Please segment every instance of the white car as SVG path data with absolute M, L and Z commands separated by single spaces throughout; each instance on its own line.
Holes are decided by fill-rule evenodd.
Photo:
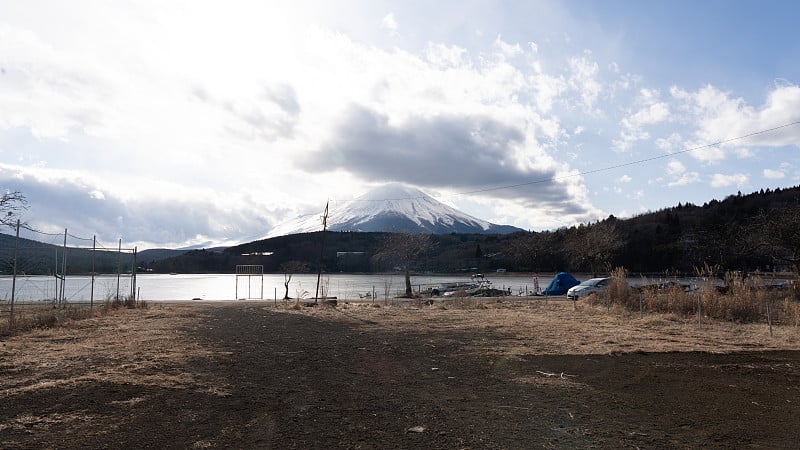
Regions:
M 585 281 L 571 288 L 567 291 L 567 298 L 574 300 L 586 296 L 592 293 L 604 291 L 608 286 L 611 279 L 610 277 L 604 277 L 602 278 L 593 278 Z

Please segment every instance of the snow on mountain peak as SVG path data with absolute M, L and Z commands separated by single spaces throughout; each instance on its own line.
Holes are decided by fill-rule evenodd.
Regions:
M 514 227 L 496 225 L 461 212 L 436 200 L 417 188 L 397 183 L 392 183 L 376 187 L 352 201 L 332 205 L 329 212 L 327 229 L 333 231 L 392 232 L 430 233 L 439 234 L 455 232 L 460 233 L 508 233 L 520 230 Z M 292 220 L 278 226 L 270 232 L 266 238 L 306 232 L 321 231 L 322 227 L 319 215 L 309 215 Z

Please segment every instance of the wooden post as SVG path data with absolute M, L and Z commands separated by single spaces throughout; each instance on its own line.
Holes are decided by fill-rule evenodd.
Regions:
M 697 300 L 698 304 L 698 327 L 700 328 L 702 325 L 702 307 L 701 294 L 702 293 L 698 292 Z
M 771 299 L 767 299 L 766 303 L 767 315 L 770 335 L 772 338 L 773 334 L 771 308 L 771 303 L 772 303 Z

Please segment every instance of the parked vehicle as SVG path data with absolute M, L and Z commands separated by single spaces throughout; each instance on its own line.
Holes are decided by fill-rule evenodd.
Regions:
M 574 300 L 586 296 L 592 293 L 597 293 L 605 291 L 608 287 L 611 277 L 604 277 L 602 278 L 593 278 L 585 281 L 571 288 L 567 292 L 567 298 Z

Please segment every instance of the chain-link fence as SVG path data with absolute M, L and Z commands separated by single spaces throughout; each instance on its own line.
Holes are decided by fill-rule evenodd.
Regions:
M 56 309 L 83 307 L 93 308 L 98 302 L 136 300 L 137 250 L 123 247 L 121 238 L 115 245 L 103 245 L 95 236 L 88 238 L 71 235 L 66 228 L 63 233 L 46 233 L 16 222 L 13 235 L 0 234 L 0 321 L 8 321 L 9 326 L 27 311 L 40 311 L 45 307 Z M 30 238 L 20 236 L 21 231 Z

